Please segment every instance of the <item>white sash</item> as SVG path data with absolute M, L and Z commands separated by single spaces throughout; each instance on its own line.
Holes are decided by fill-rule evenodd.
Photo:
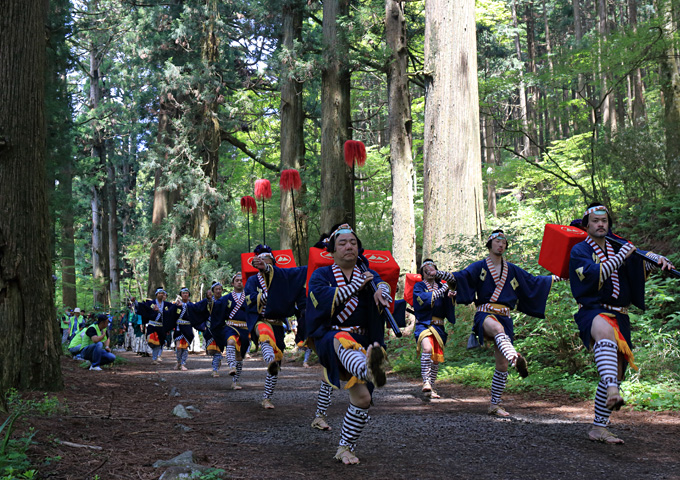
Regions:
M 498 273 L 490 258 L 491 257 L 486 257 L 486 264 L 489 270 L 496 285 L 495 289 L 488 303 L 493 303 L 497 302 L 503 288 L 506 282 L 508 274 L 508 266 L 506 260 L 502 258 L 502 275 Z
M 358 305 L 359 301 L 357 293 L 355 291 L 346 302 L 343 310 L 337 316 L 339 322 L 344 323 L 352 314 Z M 339 288 L 340 287 L 348 286 L 341 269 L 337 264 L 333 264 L 332 268 L 336 282 Z M 359 268 L 355 265 L 353 272 L 353 275 L 361 275 Z

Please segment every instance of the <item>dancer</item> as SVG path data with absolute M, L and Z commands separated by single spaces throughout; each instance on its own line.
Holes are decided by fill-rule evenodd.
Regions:
M 188 357 L 188 349 L 194 339 L 194 332 L 190 318 L 190 314 L 188 308 L 189 299 L 191 294 L 187 286 L 180 289 L 180 300 L 176 303 L 177 307 L 175 313 L 177 319 L 174 323 L 176 327 L 174 339 L 177 360 L 175 368 L 182 371 L 188 371 L 186 364 Z
M 444 327 L 445 319 L 455 325 L 455 292 L 450 290 L 448 284 L 437 281 L 435 277 L 437 268 L 432 259 L 426 259 L 421 266 L 420 273 L 423 280 L 415 284 L 413 290 L 413 303 L 416 320 L 414 335 L 417 345 L 417 352 L 420 356 L 423 383 L 422 392 L 433 398 L 440 398 L 434 388 L 438 373 L 440 363 L 444 362 L 444 347 L 447 341 L 447 334 Z
M 449 281 L 451 289 L 457 288 L 456 302 L 460 304 L 475 303 L 477 312 L 474 317 L 473 334 L 481 345 L 486 339 L 494 343 L 495 370 L 492 378 L 491 397 L 488 414 L 506 418 L 509 414 L 501 405 L 501 396 L 506 386 L 509 365 L 515 367 L 522 378 L 527 377 L 529 373 L 526 359 L 516 351 L 513 345 L 514 337 L 514 324 L 509 312 L 516 307 L 521 312 L 533 317 L 544 318 L 547 297 L 554 281 L 561 280 L 556 276 L 534 276 L 517 266 L 505 260 L 503 256 L 508 247 L 507 239 L 502 230 L 494 230 L 485 243 L 489 253 L 486 259 L 476 262 L 459 272 L 452 273 L 437 271 L 434 278 Z
M 625 443 L 608 429 L 612 411 L 620 409 L 625 403 L 619 388 L 628 364 L 637 371 L 632 351 L 630 319 L 628 315 L 630 303 L 644 310 L 645 279 L 654 266 L 633 254 L 637 248 L 627 241 L 622 247 L 606 239 L 613 224 L 608 209 L 596 201 L 588 206 L 581 223 L 588 235 L 584 241 L 575 245 L 571 251 L 569 267 L 571 291 L 579 306 L 579 310 L 574 316 L 585 348 L 592 349 L 600 378 L 596 391 L 594 421 L 587 435 L 590 440 L 610 444 L 620 444 Z M 657 262 L 662 269 L 675 268 L 667 258 L 653 253 L 639 251 Z
M 328 384 L 340 389 L 340 380 L 347 381 L 345 388 L 349 390 L 350 404 L 344 419 L 339 445 L 334 458 L 345 464 L 358 464 L 359 460 L 354 452 L 356 444 L 368 420 L 368 411 L 374 386 L 381 387 L 386 383 L 386 355 L 384 349 L 384 322 L 378 309 L 388 307 L 391 300 L 388 284 L 381 282 L 378 273 L 368 269 L 364 273 L 359 267 L 359 253 L 362 249 L 360 240 L 348 224 L 335 226 L 329 238 L 327 250 L 333 257 L 333 265 L 316 269 L 310 278 L 307 302 L 307 331 L 314 344 Z M 378 286 L 374 295 L 365 286 L 373 280 Z
M 167 332 L 172 331 L 175 318 L 174 313 L 178 307 L 170 302 L 165 301 L 167 294 L 163 288 L 160 287 L 155 290 L 155 300 L 148 300 L 144 302 L 135 302 L 135 308 L 142 318 L 147 320 L 146 329 L 146 339 L 148 344 L 152 351 L 152 364 L 157 365 L 162 362 L 161 358 L 163 346 L 165 344 Z
M 245 297 L 248 329 L 257 338 L 267 369 L 262 405 L 266 409 L 274 409 L 272 398 L 278 377 L 285 347 L 283 326 L 292 315 L 301 316 L 305 306 L 305 286 L 307 266 L 283 269 L 275 266 L 276 261 L 269 246 L 259 244 L 254 250 L 255 255 L 252 264 L 259 272 L 248 279 L 245 288 Z

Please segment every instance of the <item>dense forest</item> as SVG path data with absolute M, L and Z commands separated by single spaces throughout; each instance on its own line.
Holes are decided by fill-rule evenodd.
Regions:
M 224 280 L 240 268 L 240 254 L 260 243 L 293 250 L 298 264 L 306 264 L 306 250 L 336 221 L 349 220 L 370 249 L 392 250 L 404 273 L 415 271 L 422 256 L 433 256 L 443 268 L 460 268 L 483 255 L 483 239 L 492 228 L 503 227 L 510 236 L 510 259 L 532 271 L 546 273 L 536 263 L 544 225 L 580 218 L 588 201 L 599 200 L 611 206 L 617 231 L 643 248 L 658 251 L 680 264 L 680 100 L 679 40 L 680 4 L 677 0 L 600 0 L 332 1 L 269 0 L 51 0 L 46 19 L 47 43 L 45 63 L 46 185 L 50 222 L 49 231 L 56 308 L 121 309 L 127 296 L 143 297 L 162 284 L 171 293 L 186 285 L 198 296 L 215 279 Z M 658 276 L 651 281 L 649 311 L 639 315 L 638 345 L 646 344 L 650 381 L 663 384 L 680 406 L 678 282 Z M 548 369 L 560 363 L 570 375 L 587 363 L 570 316 L 575 307 L 566 285 L 560 285 L 549 306 L 549 320 L 519 328 L 520 343 L 553 336 L 558 342 L 531 344 Z M 363 141 L 367 160 L 347 165 L 343 149 L 347 140 Z M 301 175 L 299 188 L 280 188 L 283 171 L 294 169 Z M 257 180 L 269 180 L 272 194 L 256 187 Z

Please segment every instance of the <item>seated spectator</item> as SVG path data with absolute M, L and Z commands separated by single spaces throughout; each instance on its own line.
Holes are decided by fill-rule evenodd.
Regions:
M 117 358 L 111 352 L 109 345 L 110 340 L 107 335 L 109 323 L 109 317 L 105 314 L 101 314 L 97 316 L 97 323 L 87 328 L 82 338 L 82 349 L 81 354 L 83 359 L 91 361 L 90 370 L 101 371 L 101 366 L 111 363 Z
M 83 360 L 81 353 L 83 348 L 82 346 L 83 338 L 88 327 L 89 326 L 85 325 L 75 333 L 68 344 L 68 349 L 72 356 L 74 360 Z

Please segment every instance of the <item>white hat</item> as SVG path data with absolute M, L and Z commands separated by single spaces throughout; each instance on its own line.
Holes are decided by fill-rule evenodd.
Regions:
M 76 313 L 80 313 L 81 311 L 82 310 L 78 307 L 77 307 L 73 310 L 75 314 Z

